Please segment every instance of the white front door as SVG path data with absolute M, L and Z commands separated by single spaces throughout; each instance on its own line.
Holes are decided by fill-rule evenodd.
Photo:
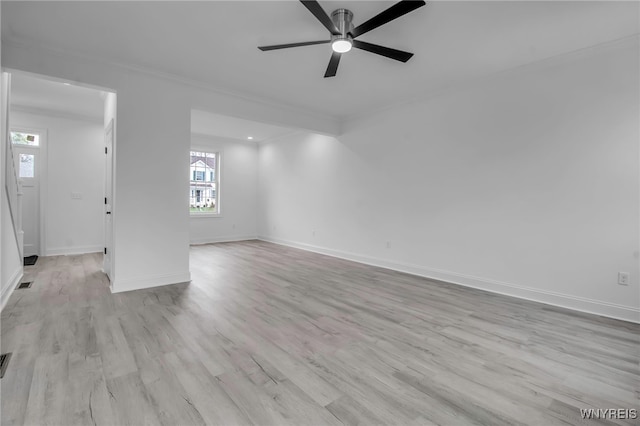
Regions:
M 40 243 L 40 187 L 39 183 L 40 179 L 41 162 L 40 149 L 39 145 L 14 144 L 13 147 L 18 175 L 19 178 L 22 182 L 22 228 L 24 232 L 24 256 L 39 255 L 41 250 Z M 40 139 L 39 135 L 31 132 L 18 132 L 22 134 L 28 133 L 29 136 L 36 136 L 39 141 Z
M 103 270 L 110 280 L 112 279 L 112 246 L 113 224 L 112 204 L 113 204 L 113 144 L 113 120 L 111 120 L 105 131 L 105 156 L 106 160 L 105 167 L 106 174 L 105 175 L 105 245 L 103 265 Z

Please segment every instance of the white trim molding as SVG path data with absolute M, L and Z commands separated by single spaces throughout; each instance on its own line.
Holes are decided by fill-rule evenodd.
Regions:
M 196 238 L 192 238 L 189 245 L 199 245 L 217 243 L 232 242 L 252 240 L 256 240 L 260 238 L 254 235 L 249 236 L 237 235 L 230 236 L 212 237 Z
M 258 239 L 264 241 L 365 264 L 397 271 L 413 275 L 504 295 L 592 314 L 640 324 L 640 309 L 635 307 L 621 305 L 570 295 L 532 288 L 510 283 L 483 278 L 432 268 L 425 267 L 380 259 L 358 254 L 264 236 L 259 236 Z
M 138 290 L 168 285 L 182 283 L 191 281 L 190 272 L 187 272 L 175 274 L 164 274 L 144 277 L 123 279 L 116 279 L 111 284 L 111 289 L 112 293 L 117 293 L 129 291 Z
M 2 292 L 1 297 L 0 303 L 1 303 L 0 311 L 4 309 L 13 292 L 21 281 L 24 274 L 24 270 L 21 265 L 14 273 L 9 280 L 8 284 Z
M 77 255 L 91 253 L 102 252 L 105 248 L 102 246 L 79 246 L 75 247 L 69 247 L 47 248 L 44 255 L 48 256 L 73 255 Z

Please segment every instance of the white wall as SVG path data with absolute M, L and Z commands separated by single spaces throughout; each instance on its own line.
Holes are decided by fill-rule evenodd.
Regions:
M 8 142 L 8 129 L 10 93 L 10 76 L 3 72 L 0 88 L 0 191 L 0 309 L 4 308 L 10 296 L 23 275 L 23 263 L 18 242 L 11 214 L 9 203 L 8 191 L 13 191 L 11 199 L 17 199 L 17 187 L 12 186 L 7 189 L 5 176 L 6 146 Z
M 8 201 L 3 183 L 1 202 L 1 219 L 0 254 L 1 252 L 0 260 L 1 298 L 1 307 L 3 308 L 8 300 L 23 274 L 23 264 L 16 241 L 14 230 L 10 214 Z
M 193 135 L 191 140 L 193 149 L 201 149 L 207 151 L 221 153 L 220 199 L 221 215 L 217 217 L 203 217 L 191 216 L 190 223 L 190 240 L 192 244 L 252 239 L 257 237 L 257 187 L 258 151 L 256 143 L 231 140 L 222 138 L 199 135 Z M 189 164 L 185 163 L 185 174 Z
M 101 251 L 104 246 L 103 198 L 104 194 L 104 136 L 102 120 L 92 121 L 29 113 L 21 111 L 11 111 L 11 126 L 18 127 L 40 129 L 46 132 L 45 144 L 46 152 L 46 178 L 41 180 L 41 191 L 44 191 L 44 205 L 45 246 L 41 253 L 48 256 L 53 255 L 87 253 Z M 71 199 L 71 193 L 80 193 L 83 199 Z
M 259 233 L 261 238 L 458 283 L 611 316 L 640 321 L 639 254 L 639 56 L 636 38 L 514 70 L 454 92 L 447 92 L 423 102 L 406 105 L 348 125 L 344 134 L 338 138 L 306 134 L 290 136 L 259 147 Z M 630 286 L 617 285 L 618 270 L 631 273 Z
M 19 250 L 9 209 L 7 191 L 5 187 L 5 148 L 7 141 L 7 133 L 9 113 L 9 75 L 3 73 L 1 78 L 0 87 L 0 310 L 5 306 L 18 280 L 22 277 L 23 271 L 22 262 L 20 258 Z M 0 70 L 2 69 L 1 58 L 0 54 Z

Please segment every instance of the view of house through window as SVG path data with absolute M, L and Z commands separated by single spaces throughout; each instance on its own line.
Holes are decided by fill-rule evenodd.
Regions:
M 219 192 L 218 194 L 219 178 L 218 172 L 219 168 L 219 153 L 209 152 L 191 151 L 190 156 L 190 167 L 189 171 L 190 181 L 190 213 L 195 214 L 203 213 L 210 214 L 219 214 Z

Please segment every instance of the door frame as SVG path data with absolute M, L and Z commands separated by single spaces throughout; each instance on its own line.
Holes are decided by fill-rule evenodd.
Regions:
M 116 127 L 115 118 L 111 118 L 104 128 L 104 146 L 106 149 L 106 138 L 110 131 L 111 135 L 111 151 L 110 156 L 111 160 L 111 164 L 106 164 L 106 156 L 105 161 L 105 169 L 104 182 L 105 186 L 104 195 L 107 199 L 107 178 L 109 174 L 108 168 L 110 168 L 111 183 L 109 182 L 111 186 L 111 199 L 109 200 L 111 229 L 110 236 L 107 224 L 107 205 L 104 206 L 104 242 L 105 250 L 107 247 L 107 240 L 110 239 L 110 243 L 108 258 L 108 268 L 104 267 L 107 265 L 106 258 L 103 258 L 103 266 L 102 271 L 108 276 L 110 289 L 113 290 L 114 265 L 115 261 L 114 251 L 115 221 L 115 193 L 116 189 L 115 184 L 116 179 L 115 172 L 115 164 L 116 158 L 115 154 L 116 136 Z
M 38 256 L 47 256 L 46 241 L 46 220 L 47 205 L 48 183 L 48 129 L 15 125 L 9 124 L 10 132 L 17 132 L 38 134 L 40 137 L 40 144 L 38 149 L 40 160 L 36 165 L 36 172 L 38 175 L 38 200 L 39 206 L 38 210 L 39 234 L 39 245 Z M 24 229 L 19 230 L 24 232 Z

